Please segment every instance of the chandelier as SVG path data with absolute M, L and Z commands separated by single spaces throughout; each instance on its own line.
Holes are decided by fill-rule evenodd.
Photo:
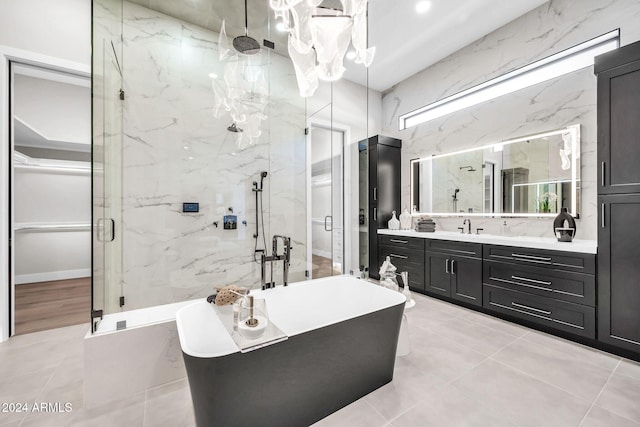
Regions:
M 344 73 L 344 57 L 351 41 L 355 52 L 355 62 L 363 64 L 367 68 L 371 63 L 375 53 L 375 47 L 367 48 L 367 8 L 368 0 L 341 0 L 342 10 L 321 7 L 322 0 L 270 0 L 270 7 L 274 10 L 276 19 L 282 18 L 285 30 L 288 34 L 288 52 L 293 63 L 301 96 L 306 97 L 312 96 L 318 88 L 319 80 L 332 81 L 340 79 Z
M 218 41 L 219 59 L 223 67 L 222 77 L 214 73 L 208 74 L 212 80 L 212 87 L 214 95 L 213 116 L 218 119 L 228 114 L 232 121 L 227 130 L 235 134 L 238 148 L 243 149 L 254 144 L 261 135 L 261 122 L 267 118 L 265 111 L 267 107 L 269 98 L 269 89 L 264 69 L 269 65 L 264 59 L 257 43 L 248 43 L 246 40 L 253 40 L 246 35 L 237 37 L 230 41 L 226 33 L 224 19 Z M 257 49 L 253 48 L 253 44 L 257 44 Z

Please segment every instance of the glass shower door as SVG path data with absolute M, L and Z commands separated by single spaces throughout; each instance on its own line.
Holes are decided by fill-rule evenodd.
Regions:
M 92 161 L 92 305 L 91 313 L 93 333 L 97 330 L 98 324 L 104 314 L 118 311 L 122 305 L 121 254 L 121 172 L 123 105 L 124 100 L 122 66 L 122 0 L 102 0 L 94 1 L 92 106 L 93 110 Z

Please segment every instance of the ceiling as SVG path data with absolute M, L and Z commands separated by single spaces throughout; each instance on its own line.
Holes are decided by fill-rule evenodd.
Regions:
M 369 0 L 369 44 L 376 47 L 376 56 L 369 70 L 369 86 L 379 91 L 383 91 L 402 81 L 548 1 L 544 0 L 432 0 L 430 9 L 424 14 L 416 13 L 416 4 L 420 0 Z M 222 20 L 225 19 L 227 34 L 231 37 L 244 34 L 244 2 L 240 0 L 130 0 L 133 2 L 188 22 L 219 32 Z M 266 39 L 276 42 L 276 52 L 286 55 L 286 35 L 276 30 L 272 12 L 268 11 L 268 2 L 264 0 L 247 0 L 248 8 L 249 35 L 260 41 Z M 363 85 L 367 83 L 367 74 L 362 66 L 344 61 L 347 68 L 345 78 Z M 339 0 L 325 0 L 324 6 L 339 4 Z

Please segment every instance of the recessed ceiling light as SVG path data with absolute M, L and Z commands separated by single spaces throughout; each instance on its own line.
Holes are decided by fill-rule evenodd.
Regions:
M 216 79 L 218 78 L 217 74 L 213 73 L 209 73 L 208 77 L 209 76 L 212 79 Z
M 419 13 L 426 13 L 431 7 L 431 2 L 427 0 L 423 1 L 421 1 L 416 4 L 416 11 Z
M 276 25 L 276 29 L 281 32 L 285 32 L 286 30 L 285 26 L 283 22 L 278 22 Z
M 354 60 L 356 58 L 356 54 L 355 51 L 349 51 L 348 53 L 347 51 L 346 58 L 349 60 Z

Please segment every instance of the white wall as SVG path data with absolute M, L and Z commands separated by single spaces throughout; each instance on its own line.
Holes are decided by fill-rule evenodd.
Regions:
M 91 50 L 91 0 L 0 0 L 0 45 L 8 46 L 89 65 Z
M 480 146 L 516 137 L 560 128 L 577 123 L 581 125 L 582 149 L 582 203 L 578 225 L 577 237 L 583 239 L 597 239 L 596 139 L 596 79 L 591 68 L 585 69 L 403 131 L 398 131 L 398 116 L 517 68 L 620 27 L 622 46 L 640 39 L 640 3 L 636 0 L 609 0 L 605 6 L 601 0 L 551 0 L 550 2 L 530 12 L 395 86 L 383 94 L 383 131 L 403 140 L 403 158 L 402 193 L 403 205 L 408 203 L 410 188 L 409 159 Z M 508 219 L 507 234 L 553 236 L 551 219 Z M 482 219 L 473 223 L 484 228 L 486 233 L 500 233 L 503 220 Z M 437 220 L 440 229 L 455 229 L 462 224 L 462 217 Z
M 91 141 L 91 88 L 22 75 L 14 75 L 14 112 L 15 116 L 49 140 L 89 145 Z M 17 146 L 21 141 L 15 141 Z
M 7 194 L 9 186 L 9 110 L 8 99 L 9 60 L 15 60 L 42 65 L 51 65 L 57 68 L 89 75 L 90 69 L 90 55 L 91 2 L 87 0 L 61 0 L 54 2 L 43 0 L 0 0 L 0 187 L 2 194 Z M 7 232 L 9 228 L 8 218 L 9 202 L 4 196 L 0 202 L 0 277 L 4 278 L 9 277 L 8 248 L 9 236 Z M 3 279 L 0 283 L 0 313 L 4 313 L 9 304 L 9 283 Z M 0 340 L 8 340 L 9 324 L 7 315 L 2 315 L 0 322 Z
M 91 222 L 91 179 L 89 171 L 71 174 L 67 172 L 46 170 L 41 168 L 16 168 L 14 175 L 14 224 L 18 226 L 44 226 L 68 224 L 75 225 L 85 224 L 89 226 Z M 91 228 L 85 227 L 74 231 L 20 230 L 15 232 L 15 284 L 19 284 L 58 280 L 90 276 L 91 258 Z

